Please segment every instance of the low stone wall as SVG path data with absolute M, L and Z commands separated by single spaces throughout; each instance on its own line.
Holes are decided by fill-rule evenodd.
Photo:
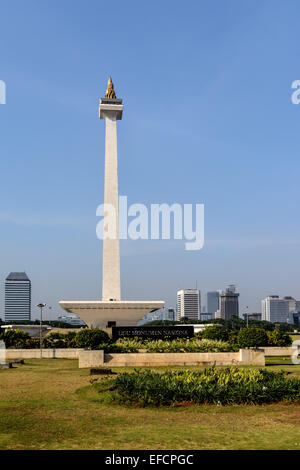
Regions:
M 79 353 L 84 350 L 81 348 L 56 348 L 50 349 L 42 349 L 42 358 L 54 358 L 75 359 L 79 359 Z M 8 361 L 14 359 L 40 359 L 41 355 L 40 354 L 40 349 L 5 349 L 5 360 Z
M 209 365 L 256 365 L 265 366 L 265 360 L 263 351 L 247 350 L 240 350 L 239 352 L 225 353 L 136 353 L 126 353 L 106 354 L 100 355 L 100 351 L 84 351 L 79 353 L 79 368 L 85 368 L 106 366 L 113 367 L 121 367 L 130 366 L 134 367 L 159 366 L 170 366 Z
M 164 366 L 169 365 L 173 366 L 180 365 L 209 365 L 213 364 L 220 365 L 265 365 L 265 355 L 276 355 L 280 356 L 287 355 L 292 355 L 296 348 L 266 348 L 258 350 L 242 349 L 238 352 L 200 353 L 121 353 L 104 354 L 104 350 L 85 350 L 81 348 L 51 348 L 42 350 L 42 358 L 52 358 L 79 359 L 79 368 L 85 368 L 98 367 L 108 365 L 111 367 L 138 366 Z M 40 359 L 40 349 L 5 349 L 5 361 L 16 359 Z
M 240 364 L 243 365 L 256 365 L 265 366 L 265 355 L 263 351 L 251 349 L 241 349 L 239 350 L 240 360 Z
M 124 353 L 116 353 L 114 354 L 105 354 L 104 359 L 105 364 L 111 367 L 134 366 L 150 366 L 187 365 L 198 365 L 218 363 L 220 365 L 231 365 L 239 362 L 239 353 Z
M 102 350 L 84 350 L 79 352 L 79 368 L 89 368 L 102 366 L 104 363 L 104 351 Z
M 298 350 L 298 347 L 296 346 L 294 347 L 270 347 L 258 348 L 264 352 L 265 356 L 291 356 L 296 354 Z M 300 350 L 299 353 L 300 355 Z

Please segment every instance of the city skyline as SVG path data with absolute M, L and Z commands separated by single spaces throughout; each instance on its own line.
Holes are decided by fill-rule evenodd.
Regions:
M 141 298 L 164 298 L 168 306 L 176 305 L 176 290 L 195 287 L 196 279 L 201 292 L 208 292 L 235 283 L 240 294 L 240 311 L 260 311 L 260 300 L 269 295 L 300 297 L 298 270 L 300 225 L 296 216 L 298 208 L 298 129 L 300 107 L 291 102 L 291 85 L 299 76 L 296 62 L 298 30 L 296 14 L 300 7 L 294 3 L 294 18 L 280 2 L 254 2 L 253 6 L 234 3 L 234 7 L 219 3 L 217 17 L 209 4 L 194 5 L 178 17 L 171 2 L 140 8 L 136 1 L 130 7 L 119 4 L 119 16 L 112 25 L 98 25 L 102 12 L 97 2 L 92 0 L 87 11 L 80 5 L 73 7 L 71 20 L 67 4 L 60 6 L 64 21 L 59 20 L 52 5 L 45 10 L 34 2 L 20 3 L 17 9 L 7 3 L 2 7 L 8 20 L 1 28 L 2 43 L 11 45 L 1 53 L 1 78 L 6 84 L 6 104 L 0 106 L 1 142 L 0 228 L 2 236 L 0 278 L 4 279 L 10 271 L 26 271 L 32 281 L 32 318 L 38 317 L 37 303 L 44 300 L 58 315 L 63 313 L 57 303 L 62 297 L 99 299 L 101 294 L 101 244 L 96 236 L 96 208 L 103 200 L 104 147 L 100 148 L 105 134 L 97 119 L 95 108 L 108 74 L 115 80 L 117 93 L 126 100 L 126 118 L 119 129 L 120 149 L 120 194 L 127 195 L 130 203 L 205 203 L 205 247 L 197 252 L 185 252 L 182 240 L 121 240 L 122 298 L 134 299 L 138 290 Z M 109 47 L 101 40 L 104 34 L 110 36 Z M 4 311 L 4 290 L 1 290 L 1 311 Z M 16 36 L 9 26 L 10 20 L 18 32 Z M 132 185 L 132 175 L 137 175 L 136 185 Z M 136 40 L 143 32 L 143 42 Z M 135 275 L 144 269 L 143 276 Z
M 295 300 L 295 296 L 284 293 L 280 295 L 276 292 L 272 291 L 272 293 L 265 294 L 265 296 L 258 300 L 258 306 L 256 310 L 249 308 L 248 305 L 239 310 L 239 317 L 243 318 L 246 313 L 256 312 L 263 313 L 262 303 L 265 298 L 270 297 L 277 297 L 281 299 L 286 299 L 290 298 Z M 51 321 L 57 320 L 61 316 L 65 315 L 65 311 L 58 306 L 46 302 L 46 307 L 44 311 L 44 319 Z M 211 313 L 207 309 L 207 294 L 225 293 L 229 286 L 223 286 L 223 288 L 206 291 L 200 288 L 198 289 L 200 293 L 201 299 L 206 299 L 201 301 L 200 309 L 202 314 Z M 38 296 L 34 296 L 34 302 L 31 302 L 32 290 L 34 291 L 34 284 L 32 288 L 31 275 L 30 277 L 30 292 L 31 314 L 31 320 L 39 320 L 40 312 L 39 308 L 37 307 L 37 303 L 41 300 Z M 2 284 L 1 282 L 0 297 L 0 303 L 1 307 L 0 312 L 0 319 L 5 320 L 5 290 L 6 280 L 9 275 L 4 277 Z M 175 312 L 177 309 L 178 291 L 176 291 L 173 296 L 173 301 L 167 302 L 164 308 L 159 310 L 157 314 L 160 314 L 164 311 L 175 308 Z M 10 275 L 15 274 L 21 275 L 23 272 L 28 279 L 26 271 L 19 272 L 15 271 L 10 273 Z M 194 290 L 196 287 L 189 286 L 178 290 Z M 239 297 L 239 304 L 241 299 Z M 41 299 L 45 301 L 45 298 Z M 299 304 L 298 300 L 296 304 Z M 245 305 L 245 302 L 241 303 Z

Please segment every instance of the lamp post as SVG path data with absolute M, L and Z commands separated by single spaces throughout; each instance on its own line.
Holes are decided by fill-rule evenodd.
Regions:
M 42 358 L 42 310 L 46 305 L 46 303 L 41 303 L 37 304 L 37 308 L 38 306 L 40 309 L 40 358 Z
M 247 320 L 247 329 L 249 326 L 249 319 L 248 306 L 246 306 L 246 310 Z

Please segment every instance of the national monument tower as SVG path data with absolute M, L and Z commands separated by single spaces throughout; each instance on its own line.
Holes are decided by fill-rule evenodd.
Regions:
M 104 195 L 104 203 L 113 207 L 115 215 L 115 222 L 114 226 L 115 232 L 113 237 L 103 239 L 102 291 L 102 300 L 90 301 L 60 301 L 59 304 L 66 311 L 75 313 L 81 317 L 90 327 L 105 327 L 113 322 L 118 326 L 126 326 L 135 325 L 146 314 L 154 311 L 163 307 L 164 301 L 129 301 L 121 300 L 120 269 L 120 253 L 119 238 L 118 177 L 117 152 L 117 120 L 121 120 L 123 111 L 122 99 L 117 99 L 111 78 L 109 77 L 105 98 L 100 98 L 99 113 L 100 119 L 104 119 L 106 128 L 105 135 L 105 162 Z

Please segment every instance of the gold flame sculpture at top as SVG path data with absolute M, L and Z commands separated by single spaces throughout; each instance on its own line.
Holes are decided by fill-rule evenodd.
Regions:
M 111 77 L 109 77 L 108 82 L 107 89 L 105 94 L 105 98 L 112 99 L 116 99 L 116 95 L 114 90 L 114 86 Z

